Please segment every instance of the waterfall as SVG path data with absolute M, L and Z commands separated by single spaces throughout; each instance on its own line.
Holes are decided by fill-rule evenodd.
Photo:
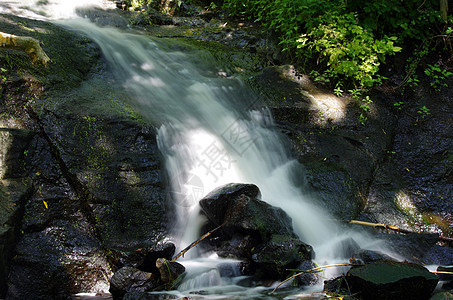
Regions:
M 165 160 L 165 165 L 169 180 L 171 196 L 175 202 L 178 218 L 176 226 L 179 233 L 186 233 L 187 243 L 196 239 L 199 233 L 191 227 L 200 223 L 189 216 L 197 214 L 198 200 L 214 188 L 227 183 L 235 182 L 256 184 L 262 192 L 262 199 L 272 205 L 281 207 L 292 217 L 296 233 L 306 242 L 315 246 L 336 236 L 335 227 L 328 219 L 328 214 L 313 204 L 312 200 L 304 196 L 300 188 L 295 183 L 301 175 L 301 167 L 288 153 L 286 144 L 272 127 L 272 119 L 268 111 L 251 107 L 255 99 L 251 92 L 238 79 L 224 78 L 212 72 L 206 72 L 201 68 L 214 66 L 195 65 L 193 56 L 201 53 L 188 53 L 147 36 L 125 32 L 112 28 L 101 28 L 83 18 L 64 22 L 65 25 L 82 31 L 98 44 L 118 79 L 131 96 L 131 103 L 143 117 L 155 123 L 162 124 L 158 130 L 158 144 Z
M 262 200 L 281 208 L 292 218 L 295 231 L 303 241 L 313 246 L 318 263 L 333 262 L 337 260 L 332 247 L 346 236 L 352 236 L 364 248 L 373 241 L 355 232 L 344 232 L 330 217 L 328 213 L 316 205 L 316 201 L 303 193 L 303 168 L 289 153 L 287 143 L 274 128 L 272 117 L 268 110 L 260 106 L 252 92 L 238 79 L 227 77 L 209 55 L 167 40 L 153 38 L 145 34 L 98 26 L 83 18 L 74 18 L 60 22 L 63 26 L 82 32 L 97 43 L 117 81 L 128 92 L 130 104 L 144 119 L 158 125 L 158 146 L 163 155 L 169 186 L 169 196 L 174 202 L 176 210 L 175 236 L 178 240 L 178 247 L 183 248 L 198 238 L 200 228 L 204 221 L 199 215 L 198 201 L 216 187 L 232 182 L 256 184 L 261 189 Z M 193 277 L 192 283 L 186 283 L 187 289 L 200 285 L 218 285 L 235 283 L 224 283 L 213 266 L 220 262 L 215 256 L 197 259 L 197 252 L 191 250 L 193 259 L 187 265 L 200 263 L 209 266 L 203 274 L 204 279 Z

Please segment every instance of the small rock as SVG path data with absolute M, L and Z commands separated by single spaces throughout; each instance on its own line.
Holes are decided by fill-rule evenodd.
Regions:
M 185 267 L 182 265 L 176 262 L 167 260 L 168 259 L 162 258 L 158 258 L 156 261 L 156 266 L 160 272 L 161 278 L 160 278 L 163 282 L 167 283 L 171 283 L 175 281 L 179 276 L 185 272 Z
M 112 277 L 110 281 L 110 292 L 114 299 L 121 299 L 126 293 L 134 291 L 140 292 L 144 292 L 153 288 L 157 286 L 158 279 L 151 273 L 145 272 L 140 270 L 133 267 L 123 267 L 115 273 Z
M 297 284 L 297 286 L 311 286 L 316 284 L 319 282 L 319 278 L 316 274 L 312 273 L 305 273 L 296 277 L 295 280 Z M 305 271 L 310 270 L 316 268 L 316 266 L 312 261 L 306 260 L 297 268 L 298 270 Z
M 352 257 L 359 260 L 364 263 L 367 264 L 380 261 L 393 261 L 395 260 L 391 257 L 383 253 L 381 253 L 377 251 L 362 249 L 360 249 L 360 250 L 354 253 L 353 253 Z

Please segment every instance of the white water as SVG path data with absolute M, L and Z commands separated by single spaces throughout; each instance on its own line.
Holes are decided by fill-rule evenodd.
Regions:
M 71 17 L 60 24 L 83 32 L 99 45 L 118 81 L 130 94 L 131 105 L 146 119 L 160 125 L 158 132 L 158 146 L 164 157 L 170 188 L 170 195 L 175 203 L 176 210 L 175 235 L 181 249 L 199 237 L 199 229 L 203 222 L 198 215 L 198 200 L 216 187 L 230 182 L 253 183 L 260 188 L 263 200 L 286 211 L 293 221 L 294 229 L 303 241 L 313 246 L 316 254 L 316 262 L 321 265 L 339 262 L 336 244 L 346 237 L 352 237 L 361 247 L 370 249 L 375 242 L 355 232 L 344 232 L 331 220 L 328 213 L 315 205 L 313 200 L 304 195 L 301 184 L 302 168 L 288 153 L 287 146 L 272 128 L 272 118 L 267 110 L 251 109 L 254 99 L 253 95 L 240 81 L 222 76 L 224 72 L 216 67 L 211 57 L 171 43 L 153 39 L 146 35 L 121 31 L 113 28 L 102 28 L 82 18 L 74 18 L 71 10 L 65 7 L 62 14 L 56 2 L 52 2 L 51 9 L 46 12 L 54 19 Z M 226 279 L 220 275 L 217 266 L 226 262 L 215 257 L 198 257 L 197 250 L 191 250 L 184 263 L 188 268 L 188 277 L 179 290 L 189 290 L 210 287 L 211 293 L 250 294 L 251 290 L 237 286 L 235 279 Z M 59 1 L 65 5 L 74 1 Z M 38 10 L 34 9 L 31 14 L 36 14 Z M 338 271 L 333 270 L 327 277 Z M 229 261 L 233 266 L 237 263 Z

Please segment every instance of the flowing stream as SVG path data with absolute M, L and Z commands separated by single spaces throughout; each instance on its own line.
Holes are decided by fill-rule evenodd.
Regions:
M 203 196 L 218 186 L 231 182 L 256 184 L 260 188 L 263 200 L 286 211 L 293 221 L 294 230 L 303 241 L 313 246 L 316 254 L 315 261 L 320 265 L 339 262 L 337 243 L 346 237 L 352 237 L 362 247 L 371 249 L 376 242 L 356 232 L 345 231 L 332 221 L 328 213 L 316 205 L 314 200 L 305 195 L 303 189 L 304 179 L 303 168 L 288 152 L 288 145 L 273 128 L 273 122 L 270 113 L 259 105 L 256 97 L 241 81 L 226 76 L 209 55 L 171 41 L 153 38 L 143 33 L 98 26 L 85 18 L 71 18 L 57 23 L 82 32 L 99 45 L 116 79 L 130 95 L 130 103 L 141 116 L 154 124 L 160 124 L 158 130 L 158 146 L 163 155 L 169 180 L 169 195 L 175 202 L 177 220 L 175 222 L 174 238 L 179 248 L 183 248 L 198 238 L 204 220 L 200 218 L 198 202 Z M 191 250 L 182 262 L 187 268 L 189 274 L 178 290 L 183 294 L 191 290 L 203 289 L 214 295 L 256 295 L 264 288 L 246 289 L 234 284 L 241 278 L 223 279 L 216 266 L 227 263 L 235 265 L 233 260 L 222 260 L 213 255 L 201 258 L 196 248 Z M 329 276 L 343 270 L 332 270 Z

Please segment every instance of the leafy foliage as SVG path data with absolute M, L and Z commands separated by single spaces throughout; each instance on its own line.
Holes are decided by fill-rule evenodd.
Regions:
M 342 82 L 352 82 L 357 87 L 365 89 L 381 82 L 381 78 L 378 74 L 380 65 L 385 61 L 386 57 L 402 50 L 399 45 L 408 40 L 423 40 L 431 34 L 432 28 L 436 28 L 435 24 L 441 24 L 440 14 L 438 10 L 438 0 L 415 1 L 387 0 L 377 1 L 343 0 L 225 0 L 224 7 L 231 15 L 247 17 L 260 23 L 278 34 L 282 48 L 298 61 L 304 63 L 316 60 L 319 69 L 318 78 L 336 84 L 336 88 L 341 89 Z
M 453 74 L 452 72 L 449 72 L 444 69 L 443 69 L 438 65 L 432 65 L 428 64 L 426 69 L 424 71 L 425 74 L 431 79 L 430 82 L 431 87 L 437 92 L 440 92 L 441 88 L 444 87 L 448 87 L 448 84 L 446 83 L 446 79 Z
M 394 46 L 394 42 L 398 38 L 385 36 L 382 40 L 375 39 L 372 33 L 365 29 L 357 23 L 357 13 L 339 14 L 336 12 L 324 14 L 321 24 L 314 28 L 307 34 L 302 34 L 300 38 L 296 40 L 297 43 L 296 48 L 307 48 L 312 53 L 318 53 L 318 61 L 323 61 L 336 76 L 342 76 L 353 79 L 361 85 L 369 87 L 373 86 L 375 82 L 380 83 L 380 78 L 375 75 L 379 69 L 380 62 L 385 60 L 385 56 L 393 54 L 401 50 L 400 47 Z

